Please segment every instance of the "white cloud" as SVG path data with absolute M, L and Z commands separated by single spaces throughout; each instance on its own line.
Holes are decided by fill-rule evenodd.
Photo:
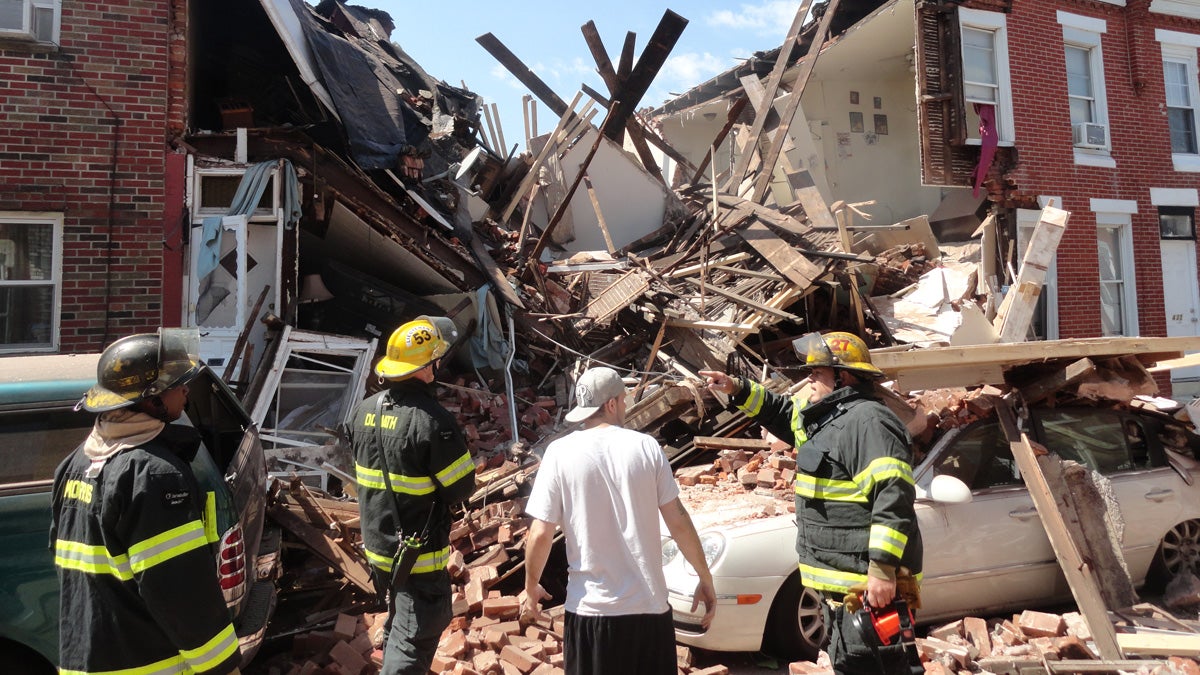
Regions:
M 493 78 L 504 83 L 511 88 L 524 91 L 525 87 L 502 65 L 498 63 L 491 68 L 489 73 Z
M 778 37 L 782 40 L 795 17 L 798 7 L 796 3 L 779 0 L 766 0 L 758 4 L 741 4 L 739 10 L 721 10 L 713 12 L 706 17 L 706 23 L 711 26 L 750 31 L 760 35 L 769 35 Z
M 660 71 L 658 82 L 678 90 L 681 87 L 685 89 L 690 88 L 707 80 L 713 76 L 733 66 L 731 59 L 716 56 L 710 53 L 706 52 L 702 54 L 692 53 L 681 53 L 668 58 Z

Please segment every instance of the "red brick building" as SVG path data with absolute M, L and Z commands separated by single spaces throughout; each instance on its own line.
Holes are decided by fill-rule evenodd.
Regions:
M 993 171 L 1003 175 L 1001 206 L 1015 207 L 1018 231 L 1028 230 L 1032 197 L 1042 205 L 1050 199 L 1073 214 L 1060 246 L 1042 322 L 1046 335 L 1068 338 L 1116 335 L 1179 336 L 1200 334 L 1200 293 L 1194 223 L 1200 185 L 1200 94 L 1196 55 L 1200 44 L 1200 2 L 1151 0 L 1013 0 L 1010 4 L 984 1 L 961 3 L 956 12 L 963 67 L 963 103 L 995 103 L 1001 144 L 1013 149 Z M 967 119 L 968 137 L 978 136 L 976 119 Z M 1175 380 L 1189 380 L 1189 373 L 1178 371 Z
M 98 350 L 117 337 L 179 320 L 178 268 L 169 253 L 178 247 L 184 163 L 169 157 L 168 128 L 182 128 L 182 77 L 167 85 L 182 63 L 182 27 L 176 24 L 167 0 L 116 0 L 102 4 L 58 0 L 23 0 L 0 8 L 0 160 L 0 354 Z M 164 263 L 176 279 L 164 279 Z M 178 37 L 176 52 L 171 52 L 172 36 Z

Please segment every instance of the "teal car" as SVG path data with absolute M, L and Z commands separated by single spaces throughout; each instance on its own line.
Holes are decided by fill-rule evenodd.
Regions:
M 99 354 L 0 358 L 0 660 L 7 672 L 54 673 L 57 662 L 59 603 L 58 582 L 49 541 L 52 477 L 57 464 L 88 437 L 95 415 L 73 408 L 94 381 Z M 264 535 L 266 466 L 257 431 L 236 397 L 219 377 L 206 367 L 190 384 L 189 404 L 180 422 L 202 429 L 203 444 L 191 466 L 202 488 L 215 496 L 218 542 L 214 547 L 220 585 L 235 622 L 245 663 L 257 650 L 274 607 L 278 551 L 277 532 Z

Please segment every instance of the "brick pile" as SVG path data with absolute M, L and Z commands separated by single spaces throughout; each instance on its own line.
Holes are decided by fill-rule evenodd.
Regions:
M 1063 660 L 1098 660 L 1099 656 L 1091 644 L 1092 636 L 1084 617 L 1078 612 L 1058 614 L 1027 610 L 1009 619 L 989 619 L 967 617 L 929 630 L 925 637 L 916 639 L 916 645 L 927 675 L 959 675 L 983 672 L 1000 673 L 1017 672 L 1029 662 L 1040 663 Z M 818 662 L 802 661 L 789 664 L 789 675 L 830 675 L 833 671 L 823 653 Z M 1199 672 L 1200 664 L 1190 658 L 1170 657 L 1171 666 L 1178 672 Z

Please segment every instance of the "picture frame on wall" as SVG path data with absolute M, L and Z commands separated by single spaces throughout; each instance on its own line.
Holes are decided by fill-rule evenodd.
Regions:
M 864 126 L 864 120 L 863 113 L 856 111 L 851 111 L 849 114 L 850 132 L 855 133 L 863 133 L 865 129 Z
M 849 100 L 851 105 L 859 105 L 859 91 L 849 91 Z
M 874 129 L 876 134 L 883 135 L 888 135 L 888 124 L 887 115 L 883 114 L 874 114 Z

